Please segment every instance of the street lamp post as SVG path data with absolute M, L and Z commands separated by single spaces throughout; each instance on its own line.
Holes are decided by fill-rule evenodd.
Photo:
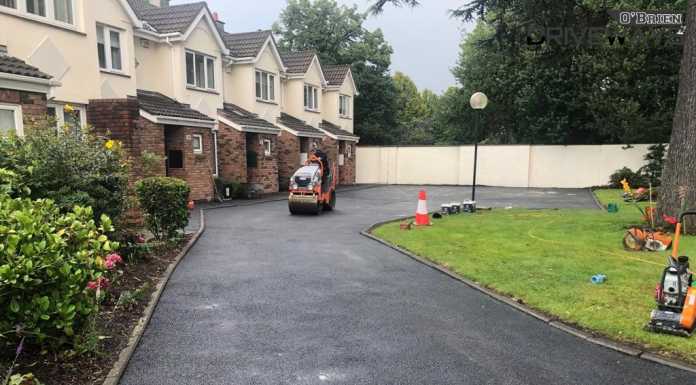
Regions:
M 472 187 L 472 197 L 471 199 L 474 203 L 476 200 L 477 170 L 478 146 L 479 142 L 480 120 L 479 112 L 475 111 L 474 113 L 475 117 L 475 135 L 474 158 L 473 180 Z M 470 103 L 472 109 L 477 110 L 482 110 L 486 108 L 488 104 L 488 98 L 484 93 L 480 92 L 476 92 L 471 96 Z

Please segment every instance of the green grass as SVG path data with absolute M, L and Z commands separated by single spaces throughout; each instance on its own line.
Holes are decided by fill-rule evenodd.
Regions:
M 611 214 L 597 210 L 570 209 L 554 210 L 497 210 L 469 215 L 450 216 L 434 222 L 434 226 L 407 231 L 399 230 L 399 223 L 390 223 L 374 230 L 375 235 L 431 260 L 463 276 L 481 283 L 502 293 L 522 299 L 531 307 L 553 315 L 563 320 L 606 336 L 696 363 L 696 337 L 689 339 L 648 333 L 643 329 L 655 304 L 653 295 L 655 286 L 666 263 L 666 253 L 634 253 L 623 250 L 622 239 L 627 227 L 641 222 L 641 214 L 634 206 L 624 203 L 619 190 L 601 190 L 596 193 L 602 204 L 613 202 L 619 204 L 619 213 Z M 682 255 L 696 255 L 696 237 L 685 237 L 682 243 Z M 599 273 L 607 275 L 608 279 L 602 286 L 589 283 L 591 276 Z

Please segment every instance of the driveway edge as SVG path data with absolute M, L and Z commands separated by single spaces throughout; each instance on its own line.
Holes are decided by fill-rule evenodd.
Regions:
M 199 228 L 170 265 L 165 272 L 164 276 L 160 279 L 142 316 L 133 330 L 126 346 L 120 353 L 118 359 L 101 385 L 118 385 L 132 356 L 134 353 L 154 312 L 168 281 L 179 264 L 199 239 L 205 230 L 205 221 L 204 210 L 199 210 L 200 224 Z
M 596 345 L 648 361 L 670 367 L 696 373 L 696 366 L 680 361 L 660 356 L 650 352 L 640 350 L 635 347 L 602 337 L 596 337 L 580 329 L 535 310 L 509 297 L 500 294 L 437 264 L 372 234 L 373 229 L 386 224 L 403 221 L 412 217 L 402 217 L 380 222 L 372 225 L 360 232 L 361 235 L 396 251 L 449 277 L 461 282 L 470 287 L 484 294 L 512 307 L 517 310 L 541 321 L 552 327 Z

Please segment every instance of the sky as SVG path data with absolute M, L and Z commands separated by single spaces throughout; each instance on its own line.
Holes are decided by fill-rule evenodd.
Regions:
M 464 33 L 472 29 L 471 25 L 464 25 L 461 20 L 449 18 L 448 11 L 462 4 L 463 0 L 424 0 L 420 6 L 414 9 L 388 6 L 383 14 L 370 17 L 365 25 L 369 30 L 381 28 L 387 41 L 392 45 L 394 52 L 392 59 L 392 70 L 404 72 L 411 77 L 420 89 L 428 89 L 440 93 L 457 83 L 449 70 L 456 65 L 460 42 Z M 240 32 L 269 29 L 278 18 L 280 13 L 286 4 L 286 0 L 207 0 L 212 11 L 218 13 L 221 20 L 225 22 L 227 32 Z M 369 4 L 368 0 L 337 0 L 341 4 L 351 5 L 356 4 L 362 10 L 366 10 Z M 173 0 L 172 4 L 186 3 L 192 0 Z

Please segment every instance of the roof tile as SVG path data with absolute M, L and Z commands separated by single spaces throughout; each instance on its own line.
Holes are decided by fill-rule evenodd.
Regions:
M 314 51 L 307 50 L 309 51 L 289 52 L 285 52 L 280 54 L 286 67 L 288 73 L 303 74 L 307 72 L 316 54 Z
M 324 76 L 329 86 L 341 86 L 351 68 L 351 65 L 334 65 L 330 66 L 321 66 L 324 73 Z
M 244 109 L 236 105 L 228 103 L 224 103 L 224 109 L 220 111 L 224 116 L 233 122 L 241 126 L 248 126 L 272 129 L 279 130 L 279 128 L 273 124 L 265 120 L 258 117 L 258 115 Z
M 157 92 L 142 90 L 137 90 L 137 98 L 141 109 L 153 115 L 180 118 L 209 121 L 214 121 L 213 119 L 193 109 L 187 104 L 180 103 L 175 100 Z
M 248 57 L 255 57 L 258 55 L 269 36 L 272 36 L 272 31 L 268 30 L 260 30 L 260 31 L 240 33 L 223 33 L 223 39 L 227 48 L 230 50 L 230 55 L 237 58 Z
M 342 129 L 338 126 L 330 122 L 323 120 L 321 124 L 320 123 L 320 128 L 329 133 L 333 135 L 339 136 L 350 137 L 355 139 L 359 139 L 358 136 Z
M 279 119 L 279 123 L 283 125 L 288 128 L 297 132 L 301 135 L 302 134 L 320 135 L 323 133 L 321 131 L 307 124 L 303 121 L 290 115 L 285 113 L 281 113 L 281 117 Z
M 174 32 L 184 33 L 188 29 L 202 9 L 207 7 L 206 2 L 200 2 L 177 5 L 173 5 L 165 7 L 157 7 L 146 3 L 142 0 L 127 0 L 139 18 L 144 21 L 158 33 L 176 33 Z
M 8 55 L 0 54 L 0 72 L 16 75 L 24 76 L 43 79 L 50 79 L 53 77 L 41 71 L 37 68 L 28 64 L 22 60 Z

